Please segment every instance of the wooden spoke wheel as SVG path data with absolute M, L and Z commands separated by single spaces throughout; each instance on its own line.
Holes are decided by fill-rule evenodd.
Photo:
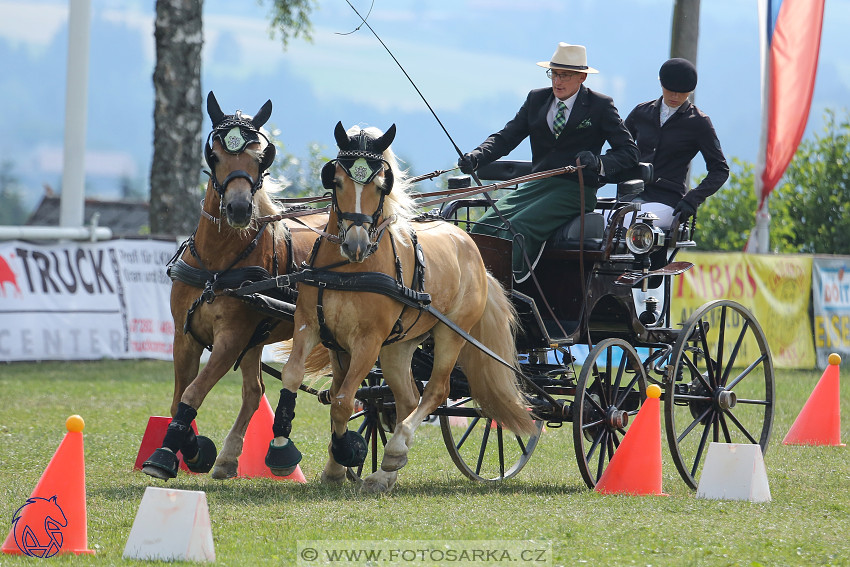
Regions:
M 734 301 L 718 300 L 703 305 L 687 320 L 674 346 L 665 381 L 665 420 L 668 442 L 674 462 L 681 476 L 692 489 L 697 489 L 699 475 L 710 442 L 758 444 L 766 451 L 771 432 L 774 414 L 774 372 L 772 359 L 763 330 L 750 312 Z
M 470 479 L 483 482 L 498 482 L 514 476 L 523 468 L 530 458 L 538 442 L 543 425 L 543 421 L 536 421 L 537 434 L 529 436 L 521 436 L 502 428 L 493 420 L 482 416 L 472 410 L 472 398 L 465 398 L 460 400 L 448 401 L 448 407 L 470 415 L 440 415 L 440 424 L 445 444 L 452 459 L 459 470 Z
M 589 488 L 595 487 L 614 454 L 646 396 L 647 377 L 638 353 L 629 343 L 617 338 L 609 338 L 603 340 L 592 348 L 582 366 L 577 382 L 572 411 L 574 445 L 579 469 L 583 479 Z

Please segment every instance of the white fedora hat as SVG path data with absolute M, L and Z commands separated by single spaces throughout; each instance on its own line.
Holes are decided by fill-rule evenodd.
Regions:
M 550 61 L 546 62 L 538 62 L 537 65 L 545 68 L 554 69 L 560 69 L 586 73 L 598 73 L 597 69 L 587 66 L 586 48 L 581 45 L 573 45 L 561 42 L 558 46 Z

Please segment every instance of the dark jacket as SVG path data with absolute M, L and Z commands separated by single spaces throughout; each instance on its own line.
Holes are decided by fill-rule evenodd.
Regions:
M 626 119 L 625 124 L 634 138 L 640 151 L 640 162 L 652 162 L 654 169 L 654 179 L 638 197 L 647 202 L 659 202 L 674 207 L 683 199 L 696 208 L 720 188 L 729 176 L 729 169 L 710 118 L 689 101 L 684 102 L 664 124 L 660 127 L 660 112 L 662 101 L 660 97 L 658 100 L 642 103 L 636 106 Z M 685 183 L 689 165 L 698 151 L 705 160 L 707 175 L 697 187 L 689 191 Z
M 538 172 L 575 164 L 577 152 L 588 150 L 599 156 L 605 142 L 609 142 L 610 148 L 601 158 L 606 176 L 613 176 L 623 170 L 638 165 L 638 149 L 618 113 L 611 98 L 593 91 L 582 84 L 564 130 L 556 140 L 547 122 L 547 113 L 554 100 L 554 94 L 550 87 L 532 90 L 514 118 L 500 131 L 492 135 L 471 153 L 477 157 L 479 167 L 490 163 L 508 154 L 526 138 L 530 137 L 533 171 Z M 584 172 L 584 180 L 587 187 L 598 187 L 602 184 L 594 172 Z M 564 175 L 577 182 L 577 174 Z

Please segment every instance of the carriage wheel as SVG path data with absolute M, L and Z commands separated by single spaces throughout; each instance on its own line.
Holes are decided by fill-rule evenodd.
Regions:
M 638 354 L 630 344 L 621 339 L 609 338 L 600 342 L 591 350 L 583 364 L 577 381 L 575 398 L 572 407 L 573 434 L 576 457 L 581 475 L 589 488 L 595 487 L 614 454 L 627 430 L 632 417 L 636 415 L 646 395 L 647 376 Z
M 537 428 L 537 434 L 529 436 L 521 436 L 504 429 L 493 420 L 482 416 L 464 417 L 440 415 L 440 424 L 445 444 L 454 463 L 463 474 L 473 480 L 485 482 L 498 482 L 516 475 L 527 463 L 536 447 L 543 425 L 543 421 L 535 421 Z M 452 407 L 472 407 L 472 398 L 466 398 L 458 401 L 448 401 Z
M 675 464 L 684 481 L 693 489 L 697 489 L 699 473 L 710 441 L 761 445 L 762 453 L 766 451 L 771 432 L 774 412 L 774 375 L 772 359 L 764 333 L 752 314 L 738 303 L 727 300 L 718 300 L 703 305 L 688 319 L 674 347 L 665 379 L 665 420 L 669 447 Z

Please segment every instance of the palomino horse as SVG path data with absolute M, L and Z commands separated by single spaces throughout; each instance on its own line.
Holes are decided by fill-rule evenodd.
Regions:
M 364 479 L 363 490 L 382 493 L 393 488 L 399 469 L 405 465 L 416 428 L 448 397 L 450 373 L 458 361 L 468 379 L 472 395 L 485 414 L 517 433 L 529 434 L 537 432 L 513 371 L 483 353 L 432 314 L 375 291 L 379 280 L 420 298 L 430 294 L 430 306 L 516 367 L 515 313 L 501 286 L 486 270 L 475 243 L 462 229 L 444 221 L 412 222 L 414 205 L 404 173 L 400 172 L 390 144 L 395 134 L 394 124 L 385 135 L 375 128 L 345 130 L 340 122 L 335 131 L 339 155 L 322 169 L 323 186 L 332 190 L 332 206 L 328 227 L 338 227 L 338 239 L 323 237 L 311 260 L 312 268 L 299 273 L 300 278 L 292 350 L 283 372 L 283 386 L 274 424 L 274 438 L 265 461 L 274 471 L 289 472 L 302 456 L 289 437 L 297 390 L 303 379 L 307 354 L 321 342 L 337 352 L 331 356 L 333 379 L 330 391 L 332 430 L 328 460 L 322 474 L 323 481 L 338 482 L 345 478 L 346 468 L 362 465 L 367 450 L 364 439 L 346 427 L 355 405 L 355 392 L 379 357 L 384 378 L 394 394 L 398 421 L 384 451 L 381 469 Z M 413 351 L 430 335 L 433 339 L 434 365 L 420 401 L 411 372 Z M 355 278 L 366 285 L 353 286 Z
M 175 324 L 173 351 L 175 383 L 171 410 L 172 418 L 163 443 L 144 464 L 143 472 L 164 480 L 177 476 L 178 463 L 175 453 L 181 450 L 188 467 L 195 472 L 208 472 L 213 465 L 211 476 L 221 478 L 235 477 L 246 429 L 265 392 L 260 370 L 262 345 L 290 339 L 293 334 L 293 323 L 265 316 L 239 299 L 216 294 L 217 290 L 237 287 L 245 281 L 255 281 L 290 271 L 307 257 L 317 235 L 306 228 L 290 230 L 283 221 L 263 223 L 261 217 L 279 214 L 283 210 L 270 198 L 270 182 L 263 176 L 274 160 L 275 148 L 260 129 L 271 114 L 271 101 L 267 101 L 254 117 L 241 114 L 225 115 L 211 91 L 206 102 L 212 128 L 204 151 L 210 174 L 198 227 L 169 266 L 169 274 L 174 281 L 171 296 L 171 309 Z M 215 447 L 209 439 L 195 436 L 190 426 L 208 392 L 234 364 L 240 365 L 243 379 L 241 408 L 217 459 Z M 320 213 L 300 218 L 308 225 L 318 227 L 326 225 L 328 214 Z M 211 348 L 210 360 L 199 373 L 200 359 L 204 348 Z

